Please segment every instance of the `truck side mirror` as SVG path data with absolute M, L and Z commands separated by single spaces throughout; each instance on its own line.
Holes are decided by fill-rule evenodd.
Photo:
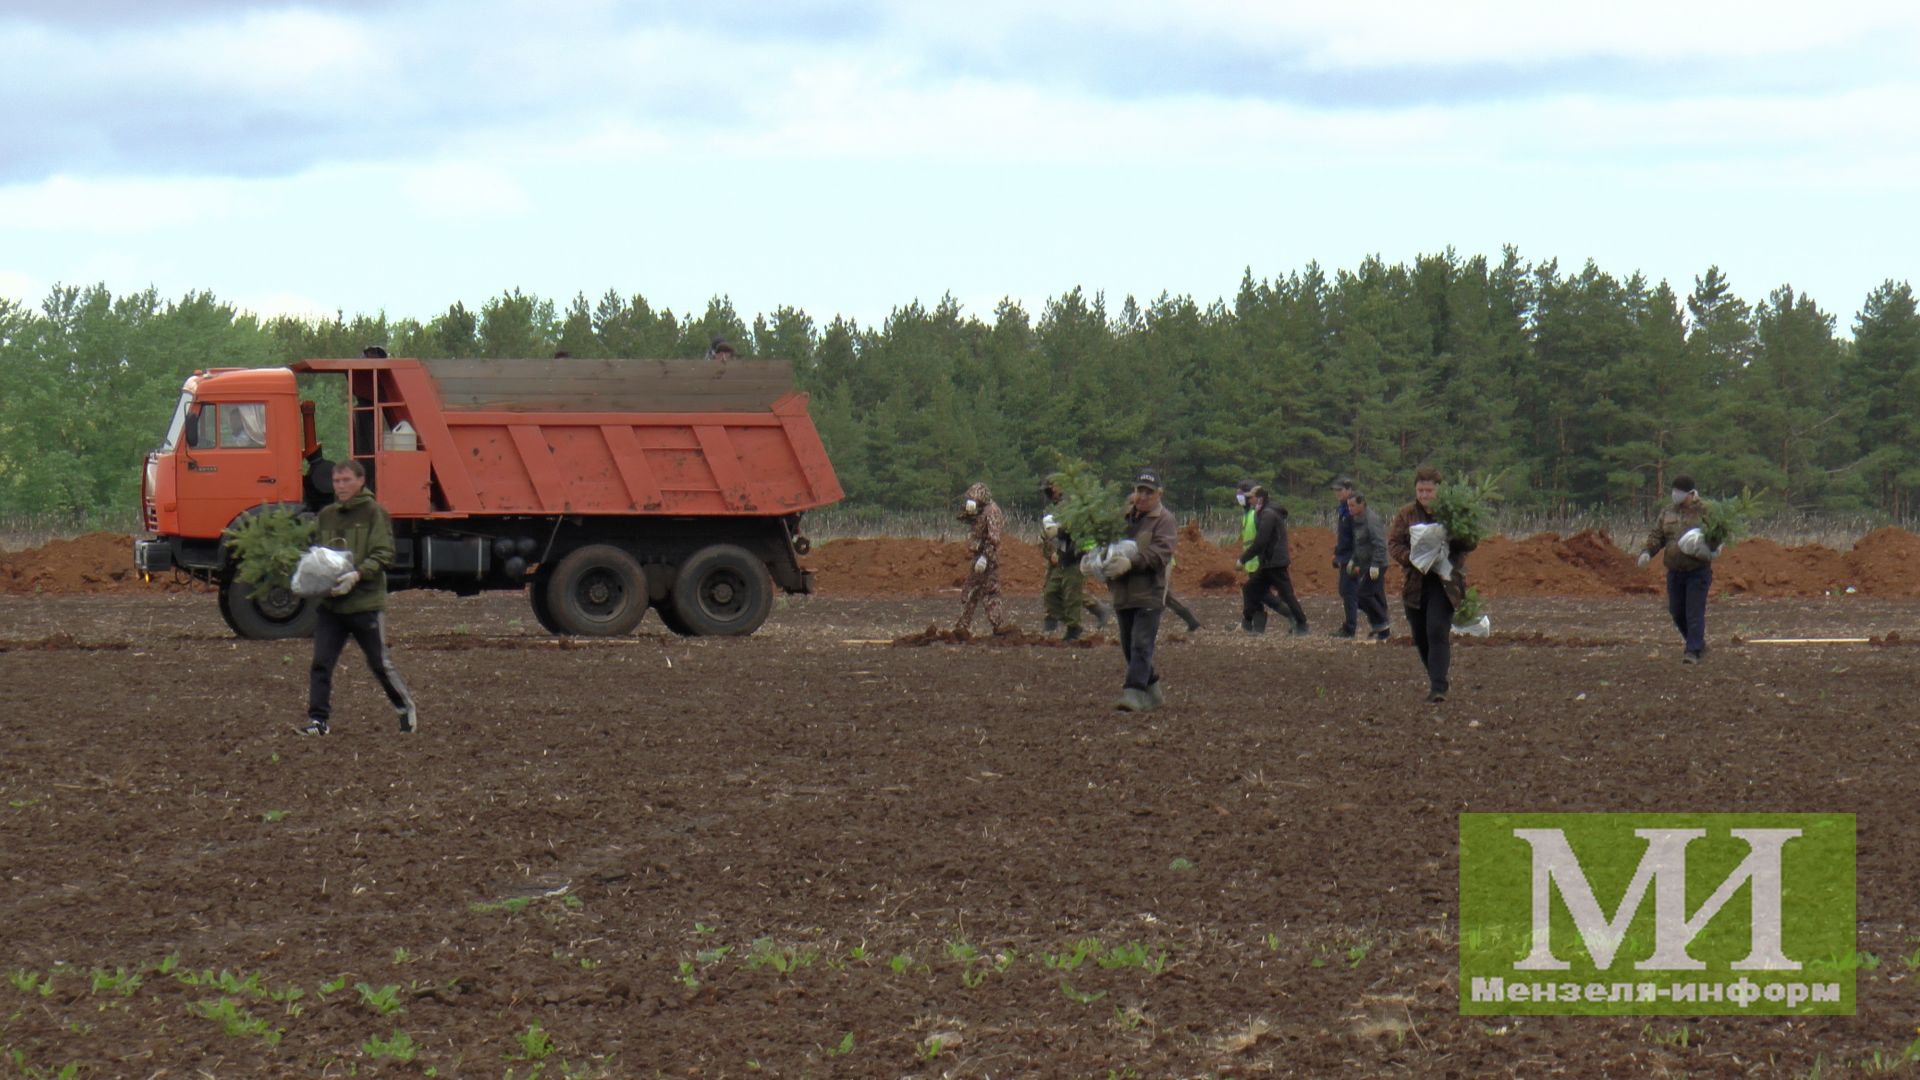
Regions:
M 201 409 L 197 407 L 186 414 L 183 430 L 183 437 L 186 444 L 189 448 L 198 448 L 200 441 L 199 425 L 202 413 Z

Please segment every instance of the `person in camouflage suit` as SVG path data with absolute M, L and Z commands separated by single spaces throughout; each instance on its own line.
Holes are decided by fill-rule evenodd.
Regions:
M 1044 632 L 1051 633 L 1065 625 L 1064 641 L 1074 641 L 1080 638 L 1082 610 L 1094 617 L 1096 626 L 1104 627 L 1108 620 L 1108 612 L 1098 600 L 1086 595 L 1085 576 L 1080 566 L 1081 546 L 1050 512 L 1043 516 L 1041 550 L 1047 568 L 1043 586 Z M 1042 495 L 1050 505 L 1061 503 L 1064 495 L 1056 482 L 1049 480 L 1042 485 Z
M 985 483 L 977 483 L 968 488 L 963 498 L 960 519 L 971 522 L 971 530 L 967 543 L 968 554 L 975 556 L 963 589 L 961 616 L 955 626 L 956 633 L 970 634 L 975 610 L 984 602 L 987 620 L 994 630 L 999 630 L 1006 621 L 1004 604 L 999 592 L 999 550 L 1004 528 L 1004 516 Z

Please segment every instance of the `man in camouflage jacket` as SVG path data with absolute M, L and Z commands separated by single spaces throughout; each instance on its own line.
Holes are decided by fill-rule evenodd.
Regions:
M 987 621 L 996 632 L 1006 622 L 1005 611 L 999 588 L 999 555 L 1004 526 L 1004 516 L 985 483 L 975 483 L 964 493 L 960 518 L 972 524 L 967 543 L 968 553 L 974 557 L 963 588 L 962 611 L 954 631 L 963 634 L 970 633 L 975 610 L 984 602 Z

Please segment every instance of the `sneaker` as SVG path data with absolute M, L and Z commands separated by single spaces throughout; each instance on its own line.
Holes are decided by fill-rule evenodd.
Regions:
M 1064 642 L 1073 642 L 1081 639 L 1081 628 L 1077 626 L 1069 626 L 1061 639 Z
M 1444 703 L 1447 699 L 1446 692 L 1436 690 L 1431 692 L 1426 699 L 1426 701 L 1433 704 Z
M 1300 622 L 1294 626 L 1290 632 L 1292 636 L 1306 636 L 1310 634 L 1308 624 L 1304 622 Z
M 1060 623 L 1058 619 L 1051 617 L 1046 617 L 1043 623 L 1043 633 L 1051 634 L 1059 629 Z
M 1687 665 L 1693 665 L 1700 662 L 1700 654 L 1690 651 L 1684 653 L 1681 659 L 1681 663 Z
M 297 729 L 298 734 L 312 736 L 326 736 L 330 730 L 326 721 L 318 720 L 311 720 L 304 726 Z
M 1150 708 L 1156 709 L 1164 705 L 1164 691 L 1162 682 L 1154 682 L 1147 687 L 1146 695 Z
M 1196 620 L 1192 620 L 1187 623 L 1187 630 L 1190 634 L 1202 630 L 1202 624 Z
M 1356 631 L 1351 628 L 1340 628 L 1329 633 L 1329 636 L 1338 639 L 1353 639 L 1356 635 Z
M 417 709 L 413 704 L 409 704 L 406 708 L 397 710 L 397 715 L 399 731 L 403 733 L 414 733 L 417 729 Z
M 1153 707 L 1151 701 L 1145 692 L 1134 688 L 1126 688 L 1122 692 L 1115 705 L 1116 710 L 1127 712 L 1144 712 L 1149 710 Z

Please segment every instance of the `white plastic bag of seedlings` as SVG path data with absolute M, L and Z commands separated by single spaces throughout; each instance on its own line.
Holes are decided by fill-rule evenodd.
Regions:
M 1453 625 L 1452 632 L 1470 637 L 1485 638 L 1489 636 L 1491 631 L 1490 616 L 1483 614 L 1476 620 L 1464 625 Z
M 1124 561 L 1127 568 L 1112 575 L 1117 577 L 1130 570 L 1137 561 L 1139 555 L 1137 543 L 1129 538 L 1106 545 L 1097 546 L 1083 555 L 1080 566 L 1086 575 L 1100 581 L 1110 581 L 1109 567 L 1114 567 L 1117 561 Z
M 1682 534 L 1676 545 L 1683 553 L 1696 558 L 1711 560 L 1717 557 L 1718 551 L 1708 544 L 1701 528 L 1695 527 Z
M 1409 531 L 1410 562 L 1422 573 L 1433 572 L 1444 578 L 1451 578 L 1453 568 L 1450 558 L 1446 529 L 1440 523 L 1411 525 Z
M 291 588 L 296 595 L 309 598 L 325 597 L 337 586 L 339 579 L 354 568 L 351 553 L 322 546 L 316 546 L 309 549 L 300 559 L 291 579 Z

